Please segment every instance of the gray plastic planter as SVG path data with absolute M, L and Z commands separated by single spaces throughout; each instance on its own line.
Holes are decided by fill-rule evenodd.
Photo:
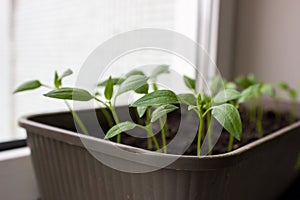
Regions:
M 298 173 L 295 167 L 300 150 L 300 121 L 277 132 L 227 154 L 206 157 L 182 156 L 168 166 L 149 173 L 129 173 L 115 170 L 99 162 L 89 151 L 109 158 L 112 163 L 116 162 L 137 169 L 147 165 L 142 161 L 154 159 L 166 160 L 174 158 L 174 156 L 151 152 L 133 147 L 117 144 L 92 137 L 85 137 L 69 130 L 73 128 L 73 121 L 70 113 L 54 113 L 25 117 L 20 120 L 20 125 L 27 130 L 28 138 L 28 144 L 31 149 L 33 163 L 41 195 L 43 200 L 127 200 L 221 200 L 226 199 L 235 200 L 248 199 L 265 200 L 274 199 L 283 192 L 296 177 Z M 115 153 L 115 148 L 120 148 L 126 151 L 139 155 L 138 159 L 125 158 Z M 82 141 L 88 141 L 93 148 L 87 150 Z

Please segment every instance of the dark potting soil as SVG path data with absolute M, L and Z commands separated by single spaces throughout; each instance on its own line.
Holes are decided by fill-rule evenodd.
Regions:
M 183 155 L 196 155 L 197 151 L 197 139 L 198 119 L 195 114 L 190 115 L 191 111 L 187 112 L 186 108 L 181 110 L 177 110 L 167 115 L 167 126 L 163 127 L 167 130 L 166 135 L 167 143 L 171 142 L 179 131 L 183 130 L 183 135 L 194 131 L 193 138 L 194 138 L 192 143 L 187 149 Z M 264 110 L 262 122 L 263 136 L 266 136 L 292 123 L 291 117 L 289 112 L 286 112 L 278 114 L 271 110 Z M 256 127 L 257 124 L 256 119 L 252 120 L 249 117 L 249 111 L 244 108 L 240 108 L 241 117 L 243 126 L 243 132 L 241 140 L 239 141 L 235 139 L 233 145 L 233 150 L 259 139 L 259 134 Z M 121 143 L 136 147 L 145 149 L 149 149 L 148 146 L 147 133 L 139 128 L 137 128 L 132 131 L 127 132 L 127 134 L 123 133 L 121 137 L 123 138 Z M 228 152 L 228 148 L 229 134 L 225 129 L 219 129 L 219 133 L 221 131 L 220 137 L 218 138 L 216 143 L 212 150 L 211 154 L 220 154 Z M 163 146 L 161 137 L 160 126 L 158 122 L 153 124 L 153 131 L 155 135 L 161 148 Z M 144 119 L 138 119 L 135 111 L 131 109 L 130 114 L 132 119 L 137 123 L 144 124 Z M 105 133 L 109 128 L 104 124 L 100 125 Z M 220 125 L 218 122 L 214 121 L 215 125 L 220 128 Z M 151 150 L 156 150 L 156 149 L 153 143 Z M 204 131 L 206 134 L 206 126 Z M 183 136 L 182 140 L 186 139 Z M 116 140 L 116 137 L 111 140 Z M 212 133 L 214 130 L 212 128 Z

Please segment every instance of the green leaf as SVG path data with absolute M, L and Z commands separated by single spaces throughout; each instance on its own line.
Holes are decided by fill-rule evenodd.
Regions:
M 275 89 L 269 84 L 264 84 L 260 87 L 262 88 L 260 89 L 262 94 L 266 94 L 272 96 L 276 95 L 275 94 Z
M 37 80 L 31 80 L 33 81 L 28 81 L 24 83 L 17 87 L 15 91 L 12 93 L 16 93 L 24 91 L 36 89 L 42 86 L 41 82 Z
M 117 93 L 117 95 L 120 95 L 124 93 L 129 91 L 138 89 L 146 84 L 147 84 L 148 77 L 147 77 L 143 75 L 133 75 L 129 77 L 121 84 Z
M 285 90 L 286 90 L 286 91 L 290 89 L 289 85 L 286 83 L 284 82 L 280 82 L 277 84 L 280 89 Z
M 94 96 L 100 96 L 102 94 L 98 91 L 97 90 L 94 94 Z
M 253 85 L 244 90 L 241 94 L 241 96 L 238 100 L 238 103 L 243 103 L 255 98 L 258 98 L 260 95 L 260 84 L 257 84 Z
M 132 107 L 145 106 L 163 105 L 166 104 L 174 104 L 179 102 L 175 93 L 169 90 L 158 90 L 151 93 L 147 94 L 139 99 L 131 105 Z
M 54 84 L 55 88 L 59 88 L 60 87 L 62 83 L 60 79 L 59 78 L 57 71 L 55 71 L 54 80 Z
M 104 95 L 107 100 L 111 100 L 111 99 L 113 95 L 113 91 L 114 87 L 113 89 L 114 86 L 113 81 L 111 77 L 112 76 L 110 76 L 106 83 L 106 86 L 104 91 Z
M 112 127 L 106 134 L 104 139 L 109 139 L 118 135 L 123 132 L 134 129 L 137 125 L 135 123 L 129 122 L 124 122 L 120 123 Z
M 137 93 L 140 94 L 147 94 L 149 89 L 149 85 L 147 84 L 144 85 L 134 91 Z
M 64 78 L 73 74 L 73 71 L 71 69 L 67 69 L 67 70 L 63 72 L 63 73 L 60 77 L 59 79 L 62 80 Z
M 219 104 L 226 103 L 226 102 L 234 100 L 240 97 L 241 93 L 234 89 L 227 89 L 220 91 L 213 99 L 215 104 Z
M 143 72 L 140 70 L 134 70 L 136 69 L 132 70 L 126 74 L 126 76 L 127 78 L 134 75 L 145 75 L 144 72 Z
M 196 89 L 196 85 L 195 80 L 189 77 L 185 76 L 182 78 L 184 78 L 184 82 L 186 86 L 190 89 L 195 90 Z
M 61 87 L 62 83 L 62 79 L 73 74 L 73 71 L 71 69 L 67 69 L 67 70 L 63 72 L 61 76 L 58 75 L 57 71 L 55 71 L 54 81 L 54 85 L 56 89 L 57 88 Z
M 88 101 L 94 98 L 88 91 L 82 89 L 76 88 L 60 88 L 51 91 L 45 94 L 44 95 L 44 96 L 52 98 L 67 100 L 82 101 Z
M 247 75 L 249 76 L 240 76 L 235 79 L 235 82 L 243 89 L 245 89 L 249 87 L 258 83 L 258 82 L 254 75 L 252 74 Z
M 225 89 L 236 89 L 237 87 L 237 85 L 235 83 L 231 82 L 226 82 L 225 85 Z
M 213 77 L 212 77 L 210 85 L 210 90 L 211 88 L 212 93 L 216 93 L 217 92 L 219 88 L 221 88 L 224 82 L 222 78 L 219 76 L 215 76 Z
M 119 85 L 124 82 L 125 79 L 121 78 L 112 78 L 113 85 Z M 103 81 L 97 84 L 97 87 L 101 87 L 106 86 L 107 80 L 106 80 L 104 81 Z
M 248 74 L 247 77 L 248 81 L 252 83 L 253 84 L 259 83 L 258 82 L 254 74 Z
M 138 108 L 137 106 L 137 111 L 138 115 L 140 118 L 143 117 L 147 109 L 147 106 L 139 106 Z
M 296 99 L 298 95 L 297 91 L 293 89 L 290 89 L 289 91 L 289 95 L 291 99 Z
M 213 106 L 212 109 L 212 114 L 215 119 L 235 138 L 238 140 L 240 140 L 242 135 L 242 124 L 240 116 L 238 111 L 233 105 L 229 104 L 221 104 L 223 105 Z
M 179 103 L 185 104 L 188 105 L 196 105 L 196 98 L 194 94 L 178 94 L 177 96 Z
M 197 97 L 197 106 L 201 106 L 202 104 L 202 100 L 203 98 L 201 93 L 198 93 L 196 99 Z
M 170 73 L 169 69 L 169 65 L 162 64 L 164 65 L 160 65 L 155 68 L 152 72 L 150 76 L 150 78 L 155 80 L 159 75 L 164 74 Z
M 178 107 L 173 105 L 164 105 L 160 106 L 156 109 L 155 110 L 152 114 L 151 121 L 152 123 L 169 113 L 177 109 L 178 109 Z

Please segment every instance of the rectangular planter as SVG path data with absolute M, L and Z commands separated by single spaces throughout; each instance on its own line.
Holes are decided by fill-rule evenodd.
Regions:
M 92 137 L 80 135 L 71 131 L 75 127 L 70 113 L 54 113 L 25 117 L 20 120 L 20 125 L 26 129 L 28 137 L 28 144 L 31 149 L 32 159 L 41 195 L 43 200 L 81 200 L 85 199 L 92 200 L 100 199 L 107 200 L 194 200 L 202 199 L 209 200 L 220 200 L 224 199 L 237 200 L 251 200 L 255 199 L 262 200 L 276 199 L 299 174 L 296 165 L 300 151 L 300 122 L 295 123 L 274 133 L 234 151 L 226 154 L 203 157 L 166 155 L 115 143 Z M 166 167 L 148 173 L 131 173 L 119 171 L 109 166 L 116 164 L 132 168 L 133 172 L 137 169 L 151 167 L 145 160 L 153 160 L 153 164 L 158 160 L 172 160 L 176 156 L 176 160 Z M 125 152 L 131 152 L 139 157 L 125 157 L 115 149 L 121 149 Z M 110 162 L 108 166 L 99 161 L 97 155 Z M 87 149 L 85 143 L 89 144 Z

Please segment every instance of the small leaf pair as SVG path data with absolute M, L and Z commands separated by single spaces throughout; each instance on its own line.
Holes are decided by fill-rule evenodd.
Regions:
M 64 71 L 60 77 L 57 72 L 58 71 L 55 71 L 54 82 L 55 89 L 56 88 L 60 88 L 62 84 L 62 79 L 73 74 L 73 71 L 69 69 L 68 68 L 65 72 Z

